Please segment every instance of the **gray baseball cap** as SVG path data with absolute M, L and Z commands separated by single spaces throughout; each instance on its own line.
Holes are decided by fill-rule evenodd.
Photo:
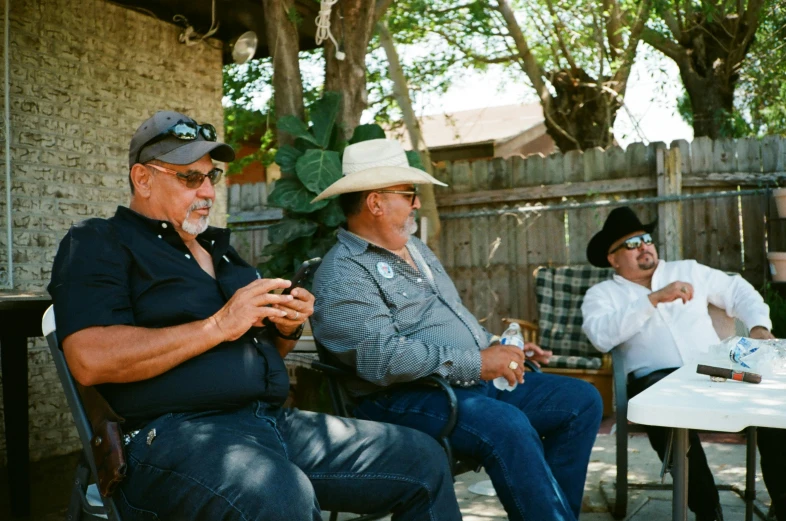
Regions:
M 228 144 L 206 140 L 201 131 L 196 132 L 196 139 L 181 139 L 173 135 L 166 136 L 161 139 L 157 139 L 178 123 L 185 122 L 198 125 L 193 119 L 181 113 L 170 111 L 159 111 L 140 125 L 131 139 L 129 151 L 129 168 L 138 163 L 143 163 L 156 159 L 167 163 L 181 165 L 191 164 L 207 154 L 217 161 L 229 162 L 235 159 L 234 151 Z

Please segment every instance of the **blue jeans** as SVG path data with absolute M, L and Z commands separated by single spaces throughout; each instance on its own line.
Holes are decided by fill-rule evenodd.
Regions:
M 538 373 L 526 373 L 525 382 L 512 391 L 499 391 L 489 381 L 467 389 L 454 388 L 459 403 L 458 422 L 450 441 L 457 452 L 481 461 L 495 488 L 510 520 L 576 520 L 580 512 L 588 462 L 601 419 L 602 403 L 599 393 L 592 385 L 574 378 Z M 384 392 L 365 399 L 358 406 L 356 416 L 415 428 L 436 437 L 448 416 L 447 401 L 441 391 L 428 389 Z
M 127 446 L 129 472 L 116 498 L 123 520 L 161 519 L 190 521 L 249 520 L 321 520 L 320 509 L 359 513 L 392 512 L 395 520 L 456 520 L 461 518 L 446 457 L 438 442 L 413 429 L 269 406 L 262 401 L 237 410 L 164 415 L 147 425 Z

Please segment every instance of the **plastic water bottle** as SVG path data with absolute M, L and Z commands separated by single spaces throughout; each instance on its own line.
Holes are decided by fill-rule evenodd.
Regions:
M 504 345 L 512 345 L 517 347 L 522 350 L 524 349 L 524 341 L 519 324 L 514 322 L 506 329 L 501 338 L 500 343 Z M 500 390 L 512 391 L 518 386 L 517 382 L 511 386 L 505 377 L 498 377 L 493 380 L 494 387 Z

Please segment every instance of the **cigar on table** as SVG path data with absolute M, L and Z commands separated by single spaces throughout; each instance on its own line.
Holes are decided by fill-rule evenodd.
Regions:
M 708 365 L 698 364 L 697 369 L 697 373 L 712 376 L 725 378 L 752 383 L 760 383 L 762 378 L 760 374 L 742 371 L 737 371 L 727 368 L 722 368 Z

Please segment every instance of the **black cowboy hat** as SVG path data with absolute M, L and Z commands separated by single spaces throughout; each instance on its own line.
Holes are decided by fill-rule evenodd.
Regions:
M 651 234 L 656 225 L 656 221 L 648 224 L 643 224 L 632 210 L 628 207 L 619 207 L 610 212 L 603 226 L 602 230 L 593 236 L 588 245 L 586 252 L 587 258 L 592 265 L 599 267 L 610 267 L 607 257 L 611 246 L 614 242 L 625 236 L 638 231 L 644 231 Z

